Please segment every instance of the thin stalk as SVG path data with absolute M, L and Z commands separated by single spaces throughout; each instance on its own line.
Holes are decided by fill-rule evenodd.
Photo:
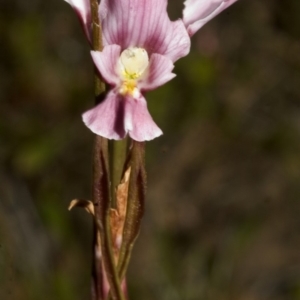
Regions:
M 93 41 L 92 39 L 93 50 L 96 51 L 102 51 L 103 47 L 102 38 L 102 28 L 99 17 L 98 10 L 99 12 L 99 7 L 98 0 L 90 0 L 91 7 L 92 23 L 92 35 Z M 103 93 L 105 92 L 105 85 L 104 83 L 99 76 L 95 68 L 95 97 L 97 97 Z

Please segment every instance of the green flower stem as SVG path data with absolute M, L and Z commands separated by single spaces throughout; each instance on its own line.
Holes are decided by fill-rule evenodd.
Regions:
M 93 300 L 103 300 L 102 283 L 103 279 L 102 268 L 102 261 L 108 281 L 109 282 L 111 294 L 113 300 L 124 300 L 113 254 L 111 237 L 110 220 L 111 197 L 110 194 L 110 180 L 109 163 L 108 140 L 100 136 L 96 136 L 94 150 L 93 173 L 93 201 L 95 208 L 94 244 L 94 263 L 92 275 L 93 275 L 93 285 L 92 296 Z M 93 49 L 99 51 L 103 50 L 101 24 L 99 19 L 98 10 L 99 5 L 97 0 L 90 0 L 91 6 L 93 41 Z M 105 85 L 95 69 L 95 94 L 96 102 L 103 97 L 105 90 Z M 100 234 L 100 239 L 101 245 L 98 244 L 98 231 Z M 101 247 L 101 259 L 99 255 L 99 246 Z

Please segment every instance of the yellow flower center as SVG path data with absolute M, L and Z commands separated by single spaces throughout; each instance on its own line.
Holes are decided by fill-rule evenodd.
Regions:
M 120 93 L 124 95 L 128 94 L 133 95 L 138 93 L 137 84 L 137 80 L 143 75 L 147 68 L 149 64 L 149 60 L 148 55 L 146 50 L 142 48 L 132 47 L 124 50 L 121 54 L 119 60 L 121 77 L 123 81 L 120 89 Z

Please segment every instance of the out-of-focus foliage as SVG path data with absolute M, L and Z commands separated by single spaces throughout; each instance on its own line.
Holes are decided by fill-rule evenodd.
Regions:
M 147 96 L 151 113 L 164 132 L 163 136 L 147 145 L 148 196 L 143 228 L 134 252 L 128 279 L 131 299 L 190 300 L 221 300 L 300 299 L 300 183 L 300 2 L 296 0 L 241 0 L 194 35 L 192 53 L 176 64 L 177 78 Z M 91 257 L 91 224 L 89 216 L 80 210 L 66 211 L 70 200 L 76 198 L 90 198 L 91 160 L 93 137 L 81 122 L 81 113 L 93 105 L 93 68 L 89 54 L 89 49 L 75 15 L 64 1 L 16 0 L 1 3 L 0 16 L 1 49 L 0 74 L 0 299 L 11 300 L 74 300 L 89 299 L 89 288 Z M 181 7 L 180 1 L 169 1 L 171 14 L 178 18 Z

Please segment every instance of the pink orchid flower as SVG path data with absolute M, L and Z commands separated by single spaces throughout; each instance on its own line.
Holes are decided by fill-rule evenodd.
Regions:
M 93 60 L 102 77 L 111 87 L 104 101 L 83 114 L 83 121 L 90 130 L 96 134 L 111 139 L 118 140 L 124 138 L 127 134 L 136 141 L 146 141 L 154 139 L 162 134 L 161 129 L 156 125 L 148 111 L 144 93 L 159 87 L 175 77 L 173 70 L 175 61 L 189 53 L 190 49 L 190 37 L 206 23 L 237 0 L 188 0 L 184 2 L 183 18 L 172 22 L 167 15 L 167 0 L 100 0 L 99 12 L 103 37 L 103 51 L 91 51 Z M 92 24 L 91 19 L 90 0 L 65 0 L 74 8 L 80 20 L 89 41 L 91 42 L 91 32 Z

